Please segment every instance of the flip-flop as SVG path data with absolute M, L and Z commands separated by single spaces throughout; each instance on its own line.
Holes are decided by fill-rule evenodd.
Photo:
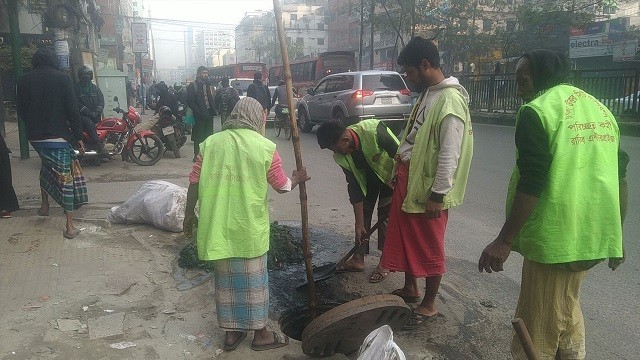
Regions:
M 417 328 L 426 323 L 436 321 L 438 313 L 428 316 L 414 312 L 412 314 L 407 321 L 403 327 L 403 330 L 409 330 Z
M 376 267 L 376 269 L 370 274 L 369 278 L 369 282 L 372 283 L 378 283 L 382 281 L 388 276 L 389 272 L 388 270 L 382 269 L 380 267 Z
M 76 237 L 81 232 L 80 230 L 76 228 L 72 233 L 68 233 L 65 229 L 65 231 L 63 231 L 63 236 L 68 239 L 72 239 Z
M 234 343 L 230 344 L 226 344 L 226 342 L 223 346 L 223 350 L 226 351 L 232 351 L 236 349 L 239 345 L 247 336 L 247 332 L 242 331 L 240 336 L 236 339 Z
M 255 351 L 261 351 L 274 349 L 278 348 L 283 347 L 289 344 L 289 338 L 285 335 L 280 335 L 275 332 L 272 332 L 274 336 L 274 340 L 273 342 L 269 344 L 257 345 L 252 344 L 251 349 Z
M 405 302 L 406 303 L 416 303 L 420 301 L 421 297 L 419 296 L 412 296 L 402 295 L 401 293 L 402 289 L 397 289 L 390 293 L 393 295 L 395 295 L 401 297 Z

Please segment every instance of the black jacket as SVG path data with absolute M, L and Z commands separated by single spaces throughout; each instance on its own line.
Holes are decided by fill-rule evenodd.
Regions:
M 61 137 L 72 143 L 82 140 L 82 127 L 78 105 L 74 89 L 74 85 L 70 77 L 57 69 L 57 59 L 52 50 L 42 48 L 35 53 L 32 60 L 33 70 L 20 77 L 17 82 L 17 107 L 18 113 L 25 122 L 28 140 L 36 140 Z
M 214 108 L 214 97 L 212 93 L 212 90 L 209 84 L 205 84 L 209 105 L 208 109 L 205 103 L 202 88 L 202 84 L 197 81 L 195 81 L 187 86 L 187 96 L 186 100 L 187 104 L 192 111 L 195 118 L 200 119 L 210 118 L 216 115 Z
M 76 94 L 78 98 L 79 108 L 81 114 L 90 118 L 93 123 L 98 123 L 101 118 L 105 103 L 103 94 L 98 86 L 90 82 L 87 86 L 85 86 L 79 83 L 76 86 Z
M 253 83 L 248 86 L 247 91 L 247 96 L 255 99 L 260 102 L 264 110 L 271 108 L 271 99 L 270 92 L 267 86 L 263 84 L 263 82 L 259 80 L 254 80 Z

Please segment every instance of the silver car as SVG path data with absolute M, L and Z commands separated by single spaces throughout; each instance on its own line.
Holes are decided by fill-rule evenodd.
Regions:
M 354 123 L 363 118 L 373 118 L 385 120 L 390 124 L 401 126 L 412 109 L 411 94 L 405 82 L 399 73 L 391 71 L 381 71 L 371 70 L 335 74 L 325 77 L 298 102 L 299 125 L 302 132 L 310 132 L 314 125 L 333 119 L 339 119 L 349 123 Z

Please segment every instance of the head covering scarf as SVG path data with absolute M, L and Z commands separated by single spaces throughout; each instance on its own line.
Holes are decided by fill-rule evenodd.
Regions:
M 259 132 L 262 125 L 262 105 L 256 100 L 250 97 L 246 97 L 239 100 L 231 112 L 229 117 L 223 126 L 223 130 L 244 128 L 253 130 Z
M 53 50 L 46 48 L 41 48 L 36 51 L 32 57 L 32 64 L 33 68 L 44 66 L 51 67 L 57 70 L 59 69 L 59 66 L 57 57 Z
M 566 82 L 569 74 L 570 66 L 568 58 L 564 54 L 544 49 L 538 49 L 524 53 L 521 57 L 529 59 L 531 66 L 534 89 L 536 93 L 546 90 L 552 87 Z

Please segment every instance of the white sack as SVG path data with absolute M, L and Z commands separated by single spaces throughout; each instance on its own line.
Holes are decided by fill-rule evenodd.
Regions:
M 187 189 L 165 181 L 156 180 L 147 182 L 141 186 L 133 196 L 120 206 L 112 207 L 108 215 L 107 220 L 114 223 L 127 224 L 149 224 L 158 228 L 174 232 L 181 232 L 183 224 L 187 193 Z
M 362 346 L 360 347 L 357 360 L 407 360 L 403 352 L 393 340 L 393 330 L 387 325 L 385 325 L 371 332 L 365 339 Z

